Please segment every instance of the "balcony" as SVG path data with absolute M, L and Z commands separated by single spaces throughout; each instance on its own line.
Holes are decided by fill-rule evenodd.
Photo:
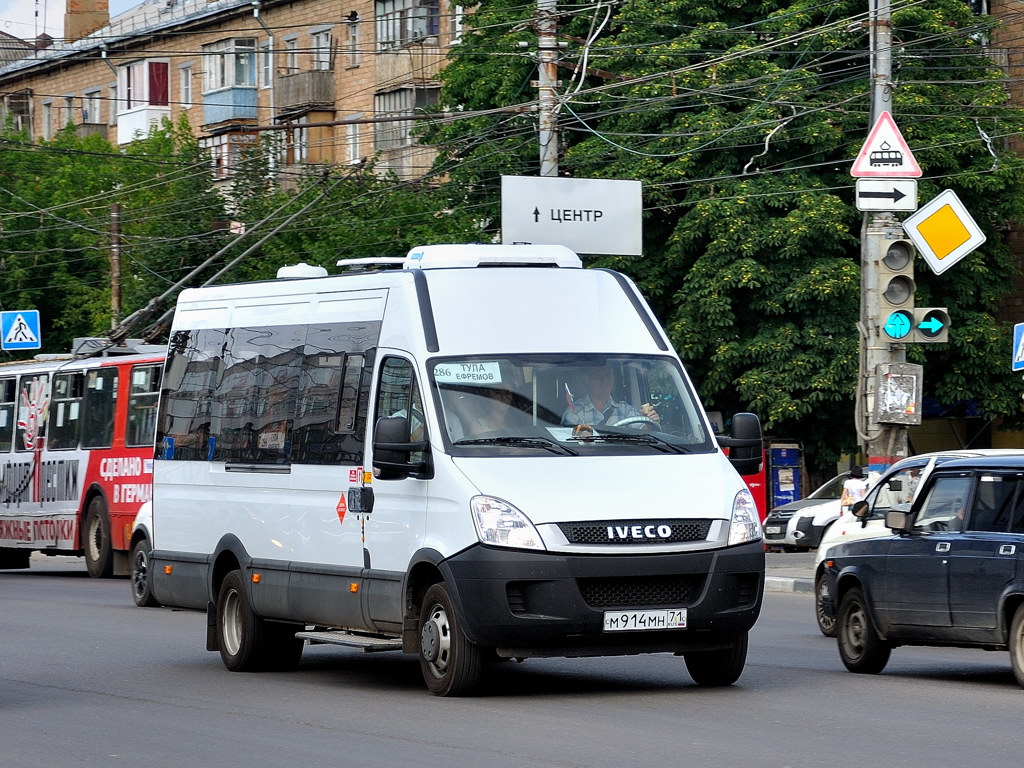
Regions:
M 335 95 L 334 72 L 327 70 L 297 71 L 280 75 L 275 79 L 275 99 L 278 112 L 292 112 L 305 111 L 313 108 L 334 107 Z
M 117 144 L 122 145 L 127 144 L 138 138 L 142 138 L 148 135 L 151 128 L 159 126 L 164 119 L 170 119 L 171 114 L 169 106 L 154 106 L 146 104 L 123 111 L 117 113 Z
M 220 89 L 202 94 L 203 104 L 203 125 L 210 125 L 241 120 L 254 121 L 257 117 L 257 90 L 253 87 L 244 86 Z

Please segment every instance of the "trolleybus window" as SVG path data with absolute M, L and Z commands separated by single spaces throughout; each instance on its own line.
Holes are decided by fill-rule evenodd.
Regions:
M 136 366 L 132 369 L 125 440 L 127 446 L 151 446 L 154 440 L 159 392 L 160 374 L 160 367 L 152 365 Z
M 17 412 L 18 418 L 17 424 L 16 451 L 30 451 L 41 445 L 45 432 L 45 423 L 43 419 L 47 407 L 49 394 L 48 388 L 49 378 L 45 373 L 38 375 L 25 375 L 21 377 L 20 382 Z
M 84 377 L 81 371 L 54 374 L 54 376 L 49 414 L 50 423 L 47 444 L 51 450 L 78 448 L 80 419 L 82 414 L 81 409 L 84 391 Z
M 117 369 L 110 368 L 89 371 L 86 380 L 84 425 L 81 446 L 89 448 L 111 447 L 114 430 L 114 412 L 117 390 Z
M 13 426 L 15 421 L 16 383 L 12 377 L 5 379 L 0 379 L 0 451 L 9 451 L 12 444 Z

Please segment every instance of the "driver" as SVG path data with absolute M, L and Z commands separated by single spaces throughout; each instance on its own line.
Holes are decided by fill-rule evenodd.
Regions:
M 610 396 L 614 383 L 614 370 L 607 365 L 586 370 L 583 376 L 583 381 L 588 393 L 584 397 L 570 400 L 569 406 L 562 415 L 561 423 L 565 426 L 584 424 L 589 425 L 614 425 L 625 419 L 645 417 L 655 422 L 660 421 L 660 417 L 652 406 L 645 404 L 639 412 L 631 403 L 616 401 Z

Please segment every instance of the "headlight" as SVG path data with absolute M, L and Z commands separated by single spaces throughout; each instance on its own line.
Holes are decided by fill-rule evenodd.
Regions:
M 734 545 L 762 539 L 762 534 L 759 516 L 754 500 L 749 490 L 745 488 L 739 491 L 734 499 L 729 534 L 728 545 Z
M 482 543 L 509 548 L 544 550 L 545 547 L 535 527 L 526 515 L 510 504 L 497 498 L 486 496 L 475 496 L 470 502 L 473 519 L 479 539 Z

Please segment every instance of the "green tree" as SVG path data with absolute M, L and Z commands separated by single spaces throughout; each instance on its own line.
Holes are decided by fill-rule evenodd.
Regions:
M 644 257 L 603 257 L 588 261 L 630 273 L 648 296 L 711 409 L 758 412 L 769 434 L 800 438 L 818 472 L 833 467 L 838 456 L 857 447 L 853 415 L 857 370 L 861 224 L 849 171 L 870 126 L 868 27 L 865 2 L 788 0 L 693 2 L 689 0 L 630 0 L 612 5 L 560 2 L 559 38 L 568 44 L 561 56 L 560 173 L 580 177 L 638 179 L 644 181 Z M 1007 223 L 1022 218 L 1022 162 L 1005 144 L 1024 127 L 1020 111 L 1010 107 L 1000 72 L 983 53 L 989 20 L 973 15 L 962 0 L 916 3 L 894 1 L 894 75 L 890 106 L 922 168 L 921 199 L 953 187 L 990 235 L 984 250 L 938 279 L 918 267 L 918 305 L 949 305 L 953 326 L 949 346 L 911 349 L 910 358 L 926 364 L 925 393 L 945 405 L 967 400 L 983 415 L 1020 421 L 1018 386 L 1007 370 L 1008 329 L 993 314 L 1017 271 L 1003 236 Z M 437 171 L 451 176 L 453 196 L 478 202 L 495 224 L 500 174 L 537 174 L 536 116 L 520 107 L 535 99 L 533 7 L 493 0 L 467 18 L 465 31 L 443 74 L 442 103 L 474 115 L 426 128 L 424 137 L 442 148 Z

